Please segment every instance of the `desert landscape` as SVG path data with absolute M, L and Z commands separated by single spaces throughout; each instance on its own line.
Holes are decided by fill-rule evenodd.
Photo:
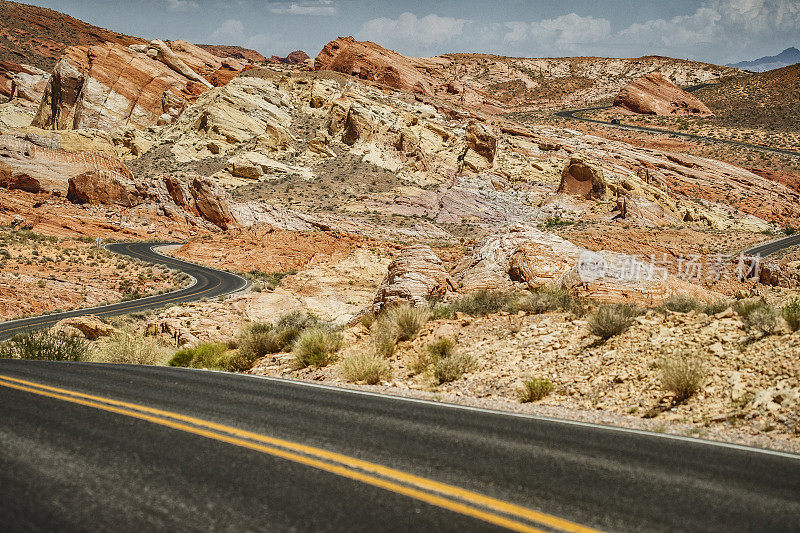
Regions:
M 796 150 L 800 146 L 798 64 L 756 74 L 732 67 L 659 56 L 618 59 L 592 57 L 523 58 L 457 52 L 429 58 L 407 57 L 374 43 L 340 36 L 312 57 L 301 51 L 268 57 L 248 48 L 129 37 L 45 9 L 2 1 L 0 104 L 0 314 L 6 320 L 165 292 L 190 283 L 175 270 L 120 258 L 96 246 L 96 240 L 180 242 L 172 256 L 244 276 L 251 282 L 243 292 L 110 319 L 68 319 L 51 334 L 89 335 L 82 359 L 230 370 L 583 420 L 800 451 L 800 259 L 791 247 L 762 259 L 743 254 L 756 245 L 790 235 L 800 227 L 800 157 L 759 150 L 763 147 Z M 561 110 L 581 108 L 593 124 L 556 116 Z M 744 147 L 675 136 L 668 132 L 739 141 Z M 611 121 L 666 130 L 658 133 L 616 129 Z M 104 323 L 101 334 L 80 321 Z
M 38 2 L 34 5 L 0 0 L 0 404 L 0 522 L 11 530 L 226 531 L 793 531 L 800 520 L 800 69 L 800 12 L 792 1 L 640 3 L 619 14 L 603 3 L 501 2 L 491 6 L 462 2 L 430 6 L 330 0 L 207 2 L 200 0 Z

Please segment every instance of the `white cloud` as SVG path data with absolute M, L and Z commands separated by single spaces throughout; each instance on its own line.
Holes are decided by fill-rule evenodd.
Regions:
M 527 22 L 513 21 L 505 23 L 505 27 L 509 30 L 504 36 L 504 42 L 516 42 L 524 40 L 527 36 L 530 25 Z
M 192 0 L 166 0 L 167 9 L 171 11 L 175 11 L 180 12 L 189 11 L 199 9 L 199 5 L 196 1 Z
M 392 19 L 383 17 L 370 20 L 364 23 L 357 35 L 359 39 L 372 40 L 390 47 L 396 47 L 405 45 L 429 47 L 434 44 L 442 44 L 462 35 L 465 25 L 470 21 L 463 19 L 458 19 L 451 17 L 442 17 L 435 14 L 430 14 L 420 18 L 409 12 L 405 12 L 396 19 Z
M 268 5 L 268 10 L 272 13 L 286 15 L 323 16 L 332 16 L 338 13 L 338 6 L 331 0 L 310 0 L 312 1 L 288 2 L 273 2 Z
M 244 27 L 242 22 L 235 19 L 228 19 L 213 32 L 210 37 L 212 43 L 219 44 L 237 44 L 243 42 L 244 38 Z

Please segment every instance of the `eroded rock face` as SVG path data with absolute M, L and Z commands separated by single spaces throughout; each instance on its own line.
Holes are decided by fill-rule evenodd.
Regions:
M 56 65 L 32 125 L 48 129 L 65 129 L 96 128 L 108 131 L 127 125 L 142 128 L 173 122 L 189 104 L 212 85 L 202 74 L 212 75 L 222 69 L 224 61 L 189 43 L 177 40 L 173 44 L 175 50 L 163 41 L 155 40 L 147 44 L 122 45 L 110 43 L 88 46 L 69 47 Z M 245 64 L 228 61 L 226 68 L 242 70 Z
M 475 247 L 471 255 L 462 260 L 455 269 L 454 276 L 463 291 L 486 290 L 510 290 L 516 288 L 534 289 L 544 286 L 565 287 L 580 296 L 602 302 L 625 302 L 643 305 L 655 305 L 675 295 L 685 295 L 704 301 L 719 299 L 721 295 L 675 277 L 660 268 L 628 255 L 605 251 L 593 252 L 578 246 L 558 236 L 524 225 L 514 225 L 501 232 L 485 237 Z
M 713 114 L 707 106 L 697 98 L 677 87 L 660 73 L 652 72 L 643 77 L 636 79 L 622 89 L 615 99 L 613 105 L 640 114 L 652 114 L 664 116 L 675 115 L 689 115 L 708 116 Z
M 403 250 L 397 258 L 389 265 L 387 275 L 381 284 L 377 292 L 374 303 L 375 310 L 379 310 L 388 305 L 403 303 L 410 303 L 414 305 L 426 305 L 428 297 L 442 297 L 454 289 L 440 258 L 427 245 L 413 245 Z
M 642 227 L 659 227 L 679 223 L 679 219 L 661 205 L 636 194 L 626 194 L 618 196 L 616 208 L 621 218 Z
M 497 138 L 495 134 L 491 132 L 485 124 L 473 121 L 469 123 L 466 129 L 466 141 L 469 148 L 487 160 L 490 165 L 494 162 L 497 148 Z
M 606 183 L 604 178 L 602 169 L 597 165 L 591 162 L 584 156 L 577 154 L 572 156 L 565 166 L 562 173 L 560 185 L 557 192 L 580 196 L 587 199 L 599 199 L 605 196 L 606 188 Z
M 372 42 L 367 41 L 363 42 L 356 41 L 353 37 L 341 37 L 326 44 L 314 61 L 314 70 L 331 70 L 351 75 L 366 80 L 376 82 L 401 90 L 428 95 L 433 94 L 431 79 L 417 70 L 409 59 L 391 50 L 386 49 Z
M 374 122 L 368 111 L 362 107 L 355 104 L 351 104 L 345 119 L 343 127 L 342 142 L 351 146 L 358 142 L 362 142 L 367 140 L 372 136 L 374 128 Z
M 112 204 L 127 207 L 132 207 L 143 203 L 144 199 L 142 193 L 137 189 L 135 181 L 117 173 L 105 170 L 92 170 L 69 178 L 67 198 L 74 203 L 105 204 Z
M 122 180 L 132 179 L 132 175 L 122 162 L 106 154 L 82 152 L 70 152 L 55 148 L 44 147 L 13 135 L 1 135 L 0 140 L 0 186 L 9 189 L 18 189 L 33 193 L 46 192 L 61 196 L 67 196 L 69 178 L 92 171 L 106 171 L 112 174 L 119 175 Z

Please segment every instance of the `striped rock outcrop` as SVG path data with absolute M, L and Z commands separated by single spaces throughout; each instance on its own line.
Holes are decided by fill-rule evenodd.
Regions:
M 405 248 L 395 260 L 388 266 L 388 273 L 379 287 L 374 302 L 375 311 L 387 306 L 402 303 L 410 303 L 414 305 L 426 305 L 428 298 L 433 297 L 442 298 L 448 293 L 454 291 L 454 287 L 446 270 L 440 258 L 427 245 L 415 245 Z
M 633 81 L 624 87 L 615 98 L 613 105 L 638 114 L 651 114 L 665 116 L 686 115 L 709 116 L 714 114 L 704 103 L 694 96 L 680 89 L 659 72 L 652 72 Z

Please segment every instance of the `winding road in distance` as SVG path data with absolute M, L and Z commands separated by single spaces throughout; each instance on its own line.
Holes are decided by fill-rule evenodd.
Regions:
M 170 257 L 157 252 L 153 248 L 177 243 L 132 242 L 108 244 L 106 248 L 114 253 L 156 264 L 162 264 L 191 276 L 195 281 L 189 287 L 163 294 L 91 308 L 82 308 L 64 312 L 8 321 L 0 323 L 0 340 L 4 340 L 22 331 L 50 327 L 61 319 L 89 314 L 100 316 L 117 316 L 161 307 L 166 304 L 181 303 L 228 294 L 242 289 L 247 286 L 247 280 L 234 274 L 202 266 Z
M 774 148 L 731 140 L 679 132 L 665 129 L 639 126 L 626 124 L 613 124 L 608 121 L 588 118 L 581 116 L 582 113 L 612 108 L 612 106 L 596 106 L 592 107 L 570 110 L 565 110 L 554 113 L 554 115 L 563 118 L 598 124 L 627 130 L 653 133 L 674 135 L 695 140 L 703 140 L 731 145 L 744 148 L 752 149 L 796 157 L 800 157 L 800 152 L 786 149 Z M 710 84 L 700 84 L 683 89 L 688 92 L 692 92 L 707 86 Z

